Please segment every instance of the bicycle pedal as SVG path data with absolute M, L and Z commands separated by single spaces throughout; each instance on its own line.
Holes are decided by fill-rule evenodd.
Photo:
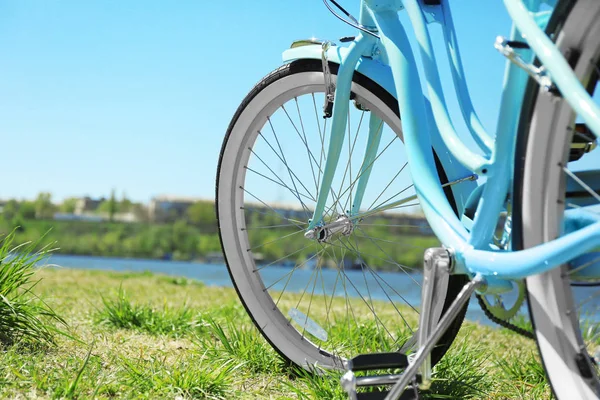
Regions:
M 366 376 L 358 376 L 354 375 L 354 371 L 350 370 L 341 378 L 342 388 L 348 393 L 351 400 L 372 400 L 385 399 L 390 394 L 391 388 L 399 382 L 403 375 L 401 374 L 389 374 Z M 400 396 L 393 400 L 401 399 L 406 400 L 419 399 L 417 387 L 422 381 L 421 377 L 418 373 L 413 380 L 404 389 Z M 363 388 L 382 387 L 386 386 L 388 390 L 374 391 L 367 392 L 359 390 Z M 364 366 L 373 367 L 375 366 L 370 362 Z M 390 363 L 386 363 L 386 368 Z M 375 367 L 378 368 L 385 368 L 385 367 Z
M 380 353 L 362 354 L 353 358 L 348 361 L 348 369 L 352 371 L 361 371 L 381 369 L 405 368 L 409 365 L 407 355 L 397 352 L 388 352 L 386 353 Z

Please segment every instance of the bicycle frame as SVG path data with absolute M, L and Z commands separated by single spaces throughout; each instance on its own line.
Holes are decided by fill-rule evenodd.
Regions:
M 355 70 L 364 73 L 398 98 L 404 142 L 417 195 L 431 228 L 444 245 L 452 250 L 455 260 L 454 273 L 485 276 L 488 290 L 501 291 L 512 287 L 508 281 L 542 273 L 582 255 L 600 245 L 600 218 L 584 212 L 569 212 L 565 214 L 567 234 L 553 241 L 522 251 L 503 251 L 490 245 L 498 219 L 505 205 L 513 170 L 517 127 L 528 76 L 523 69 L 507 61 L 500 112 L 494 141 L 485 131 L 475 113 L 467 90 L 453 25 L 447 0 L 436 6 L 421 5 L 417 0 L 362 0 L 360 22 L 364 26 L 376 30 L 378 37 L 360 34 L 347 50 L 331 47 L 326 54 L 328 59 L 339 64 L 331 127 L 330 147 L 313 217 L 309 225 L 309 231 L 321 225 L 325 204 L 343 143 L 352 77 Z M 510 40 L 521 40 L 521 31 L 526 34 L 531 49 L 520 53 L 525 60 L 538 56 L 565 98 L 597 136 L 600 132 L 600 111 L 575 76 L 562 55 L 543 32 L 551 12 L 531 15 L 520 0 L 504 0 L 514 23 Z M 453 77 L 463 116 L 481 152 L 473 152 L 460 138 L 452 125 L 444 99 L 438 69 L 427 25 L 429 21 L 442 23 Z M 488 178 L 481 193 L 472 226 L 468 230 L 452 209 L 440 184 L 432 149 L 440 158 L 450 181 L 470 176 L 474 173 Z M 428 99 L 424 94 L 416 61 L 405 30 L 398 17 L 398 12 L 404 8 L 407 12 L 416 36 L 428 90 Z M 283 54 L 286 61 L 298 58 L 321 58 L 321 46 L 309 46 L 290 50 Z M 369 171 L 361 171 L 359 186 L 349 217 L 354 220 L 365 216 L 359 212 L 361 198 L 367 185 Z M 459 207 L 459 216 L 476 184 L 472 182 L 451 186 Z M 538 9 L 542 1 L 554 7 L 555 0 L 528 0 L 530 9 Z M 378 144 L 372 123 L 367 149 L 370 149 Z M 593 266 L 586 271 L 586 276 L 600 276 L 600 269 Z M 365 160 L 373 157 L 367 150 Z

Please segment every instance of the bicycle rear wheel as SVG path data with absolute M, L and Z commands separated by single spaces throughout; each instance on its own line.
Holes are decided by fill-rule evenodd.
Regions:
M 418 201 L 413 199 L 384 212 L 354 222 L 352 231 L 332 237 L 326 243 L 308 239 L 303 235 L 311 217 L 323 171 L 328 146 L 327 125 L 330 120 L 323 119 L 324 78 L 319 60 L 301 60 L 283 66 L 266 77 L 250 92 L 237 111 L 230 125 L 222 147 L 217 178 L 217 212 L 221 243 L 231 277 L 240 298 L 260 332 L 285 359 L 306 368 L 315 364 L 327 368 L 342 369 L 346 358 L 362 352 L 395 351 L 411 341 L 417 326 L 423 252 L 426 248 L 439 245 L 419 211 Z M 402 142 L 397 102 L 392 96 L 371 80 L 356 72 L 353 82 L 346 140 L 326 209 L 325 221 L 329 222 L 346 214 L 351 207 L 362 165 L 370 123 L 369 114 L 374 113 L 383 121 L 378 128 L 381 138 L 368 187 L 362 203 L 365 210 L 379 208 L 402 199 L 411 199 L 414 193 Z M 466 311 L 466 306 L 433 353 L 433 363 L 441 358 L 458 332 Z M 464 283 L 464 277 L 450 277 L 446 306 L 454 299 Z M 338 66 L 329 63 L 335 81 Z
M 599 167 L 597 153 L 581 156 L 581 148 L 593 140 L 585 139 L 585 130 L 568 104 L 561 98 L 540 92 L 537 86 L 530 82 L 531 88 L 521 120 L 522 124 L 517 150 L 517 164 L 515 170 L 515 210 L 519 210 L 514 232 L 522 234 L 512 240 L 517 248 L 527 248 L 559 237 L 564 228 L 565 211 L 575 210 L 598 213 L 597 188 L 590 179 L 590 171 Z M 597 399 L 600 394 L 600 384 L 597 365 L 600 345 L 598 312 L 600 308 L 599 290 L 600 282 L 597 277 L 583 278 L 586 269 L 597 262 L 598 251 L 584 255 L 589 262 L 565 265 L 546 273 L 530 277 L 526 280 L 529 308 L 541 357 L 555 396 L 560 399 Z M 598 85 L 600 53 L 600 2 L 593 0 L 561 1 L 558 6 L 553 23 L 557 45 L 570 60 L 578 77 L 598 99 Z

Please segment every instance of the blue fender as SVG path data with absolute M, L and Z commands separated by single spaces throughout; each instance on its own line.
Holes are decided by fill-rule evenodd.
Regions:
M 355 70 L 376 82 L 396 98 L 396 92 L 392 76 L 392 72 L 390 67 L 372 58 L 362 56 L 359 60 Z M 321 45 L 308 45 L 300 47 L 291 48 L 284 51 L 282 56 L 285 63 L 300 59 L 316 59 L 321 60 L 322 49 Z M 331 46 L 327 52 L 327 59 L 331 62 L 339 64 L 348 51 L 348 47 L 335 46 Z

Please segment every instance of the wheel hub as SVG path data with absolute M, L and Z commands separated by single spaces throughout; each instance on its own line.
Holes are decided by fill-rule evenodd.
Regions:
M 333 222 L 326 224 L 318 226 L 308 231 L 304 234 L 305 238 L 310 239 L 316 239 L 319 243 L 326 242 L 335 235 L 341 235 L 348 236 L 352 233 L 354 229 L 354 225 L 351 219 L 346 215 L 342 215 Z

